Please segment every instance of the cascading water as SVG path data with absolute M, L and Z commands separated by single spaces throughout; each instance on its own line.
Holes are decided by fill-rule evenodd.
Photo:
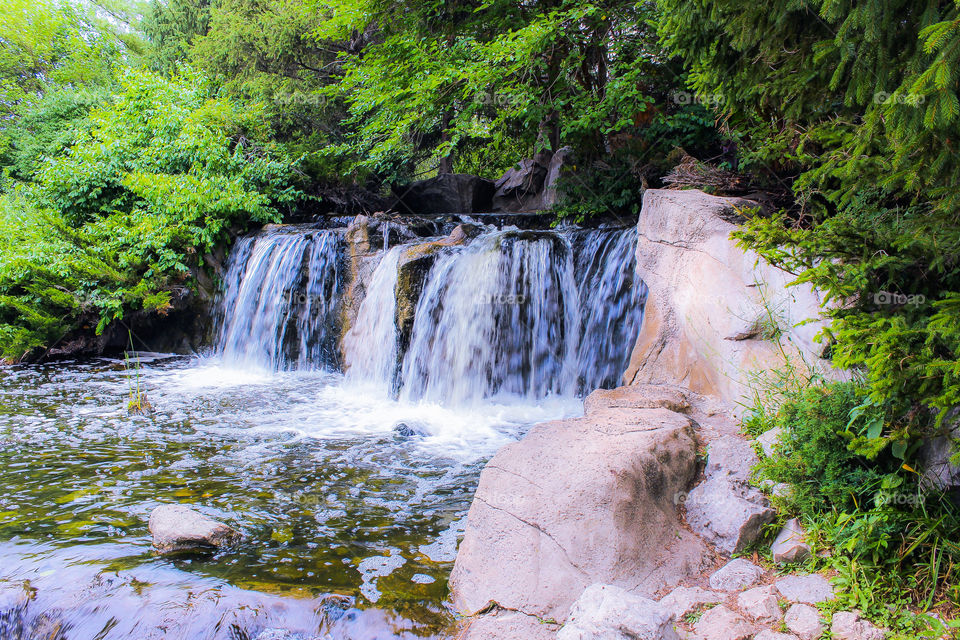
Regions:
M 341 270 L 344 246 L 337 231 L 285 229 L 267 232 L 240 239 L 228 263 L 225 292 L 220 302 L 218 315 L 222 320 L 218 341 L 218 350 L 225 362 L 274 370 L 287 369 L 334 368 L 338 363 L 338 339 L 339 311 L 343 280 Z
M 464 403 L 494 396 L 517 396 L 535 400 L 550 395 L 573 395 L 576 390 L 575 350 L 578 344 L 579 302 L 574 280 L 572 254 L 566 240 L 554 232 L 497 231 L 480 237 L 466 247 L 439 257 L 417 306 L 410 345 L 403 362 L 402 393 L 408 399 Z
M 349 380 L 375 384 L 398 393 L 404 400 L 467 404 L 493 397 L 511 397 L 535 400 L 550 396 L 573 396 L 618 383 L 642 319 L 645 286 L 634 277 L 636 234 L 633 228 L 560 231 L 487 230 L 467 245 L 444 247 L 431 267 L 418 300 L 407 348 L 400 345 L 396 323 L 398 269 L 405 249 L 418 245 L 400 244 L 383 250 L 352 327 L 343 336 L 344 363 Z M 273 368 L 338 368 L 342 246 L 337 232 L 293 229 L 247 237 L 239 242 L 231 258 L 221 308 L 225 319 L 219 343 L 224 360 Z
M 378 384 L 392 390 L 397 367 L 397 332 L 395 318 L 397 304 L 395 291 L 398 278 L 398 267 L 402 245 L 387 250 L 374 272 L 365 297 L 359 309 L 356 320 L 344 337 L 345 362 L 347 369 L 347 377 L 352 381 Z

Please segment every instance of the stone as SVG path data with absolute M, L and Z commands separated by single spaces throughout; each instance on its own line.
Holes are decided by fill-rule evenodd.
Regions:
M 784 622 L 788 629 L 802 640 L 813 640 L 820 637 L 825 629 L 820 619 L 819 612 L 813 607 L 803 604 L 794 604 L 787 611 L 784 617 Z
M 749 618 L 756 621 L 771 623 L 778 622 L 783 615 L 772 587 L 768 585 L 750 589 L 739 594 L 737 600 L 738 608 Z
M 545 209 L 550 209 L 562 199 L 563 195 L 559 189 L 558 181 L 565 171 L 568 170 L 572 163 L 573 151 L 572 147 L 565 146 L 557 150 L 552 156 L 548 165 L 541 198 L 540 208 Z
M 759 435 L 756 441 L 759 443 L 764 454 L 768 458 L 773 457 L 775 453 L 775 448 L 778 444 L 782 429 L 779 427 L 775 427 Z
M 706 477 L 728 476 L 741 482 L 748 483 L 750 479 L 751 469 L 760 462 L 750 442 L 740 437 L 727 435 L 716 439 L 709 444 L 707 464 L 704 472 Z
M 788 576 L 776 581 L 775 586 L 784 599 L 794 602 L 810 604 L 817 604 L 832 599 L 834 595 L 833 589 L 828 580 L 819 574 L 811 574 L 806 576 Z
M 833 614 L 831 629 L 832 640 L 883 640 L 887 634 L 886 630 L 877 627 L 868 621 L 862 619 L 857 612 L 840 611 Z
M 218 522 L 186 506 L 177 504 L 164 504 L 155 508 L 151 513 L 149 520 L 149 530 L 153 537 L 153 546 L 162 553 L 167 553 L 186 550 L 201 550 L 207 548 L 221 548 L 237 544 L 242 538 L 241 534 L 227 525 Z
M 709 583 L 711 588 L 721 591 L 737 591 L 756 583 L 763 574 L 763 570 L 758 566 L 742 558 L 738 558 L 729 562 L 710 576 Z
M 693 531 L 728 554 L 738 553 L 762 536 L 764 526 L 775 519 L 776 513 L 766 502 L 765 498 L 757 491 L 723 476 L 713 476 L 692 489 L 686 497 L 686 519 Z
M 790 634 L 776 632 L 769 629 L 764 629 L 755 635 L 753 640 L 798 640 L 797 636 Z
M 725 600 L 726 595 L 697 587 L 679 587 L 660 600 L 660 604 L 668 609 L 674 616 L 675 620 L 680 620 L 688 613 L 695 610 L 699 606 L 705 604 L 715 604 Z
M 806 533 L 799 521 L 795 518 L 787 521 L 772 545 L 771 550 L 774 561 L 778 563 L 795 563 L 803 561 L 811 556 L 811 547 L 802 541 Z
M 491 211 L 495 187 L 492 181 L 469 174 L 443 174 L 392 189 L 397 199 L 395 206 L 398 211 L 404 214 L 483 213 Z
M 610 585 L 594 584 L 587 588 L 572 606 L 565 625 L 556 636 L 557 640 L 591 640 L 603 638 L 641 640 L 680 640 L 674 628 L 672 614 L 663 606 L 647 598 L 632 594 L 623 589 Z
M 719 605 L 705 612 L 694 626 L 695 636 L 698 640 L 748 640 L 753 637 L 756 629 L 741 616 L 722 605 Z
M 598 389 L 589 394 L 584 401 L 584 407 L 585 413 L 600 408 L 665 408 L 677 413 L 689 413 L 692 409 L 691 399 L 688 392 L 682 388 L 670 385 L 636 385 L 609 389 Z
M 545 157 L 523 159 L 494 183 L 495 190 L 492 201 L 492 209 L 497 212 L 522 212 L 538 210 L 542 208 L 542 193 L 548 172 L 549 158 Z
M 698 574 L 708 554 L 704 543 L 680 524 L 674 498 L 688 487 L 697 473 L 697 447 L 691 419 L 666 409 L 634 409 L 609 406 L 593 402 L 583 417 L 535 425 L 522 440 L 502 447 L 482 471 L 450 580 L 453 604 L 458 611 L 469 616 L 493 604 L 544 619 L 565 620 L 572 604 L 591 584 L 600 583 L 628 589 L 646 598 Z
M 463 640 L 539 640 L 556 640 L 559 626 L 521 613 L 503 610 L 496 610 L 471 620 L 464 635 L 457 637 Z
M 749 394 L 757 371 L 784 366 L 784 355 L 792 360 L 809 362 L 816 371 L 828 378 L 845 377 L 822 358 L 824 347 L 813 339 L 825 324 L 820 295 L 806 284 L 787 286 L 796 277 L 767 263 L 754 252 L 741 249 L 729 236 L 742 218 L 738 211 L 758 204 L 747 200 L 712 196 L 697 190 L 647 189 L 644 194 L 642 210 L 638 220 L 637 274 L 648 287 L 643 323 L 623 380 L 631 384 L 664 383 L 684 386 L 695 392 L 736 404 Z M 764 337 L 771 322 L 769 309 L 776 309 L 774 320 L 780 336 L 779 344 Z M 739 340 L 726 339 L 732 336 L 745 336 Z

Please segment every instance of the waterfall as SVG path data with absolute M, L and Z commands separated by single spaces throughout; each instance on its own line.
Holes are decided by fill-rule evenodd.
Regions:
M 240 365 L 264 367 L 269 369 L 302 368 L 334 368 L 338 365 L 337 332 L 339 306 L 342 290 L 342 244 L 336 231 L 298 230 L 281 229 L 244 238 L 239 241 L 228 262 L 224 294 L 219 304 L 218 317 L 222 318 L 218 341 L 218 351 L 225 361 Z
M 356 320 L 344 337 L 344 347 L 347 375 L 351 380 L 378 384 L 393 389 L 397 365 L 397 332 L 395 320 L 397 302 L 395 290 L 398 278 L 398 267 L 402 246 L 397 246 L 386 251 L 373 274 L 364 299 L 359 309 Z
M 463 404 L 490 398 L 509 397 L 535 401 L 550 396 L 572 396 L 619 384 L 642 320 L 646 288 L 635 276 L 636 229 L 613 229 L 528 231 L 484 226 L 476 237 L 443 243 L 437 238 L 411 238 L 411 231 L 397 232 L 395 242 L 387 240 L 391 225 L 384 225 L 382 249 L 364 260 L 376 260 L 372 274 L 363 278 L 365 295 L 347 328 L 341 302 L 347 278 L 364 276 L 344 272 L 345 250 L 342 230 L 285 227 L 240 239 L 232 252 L 219 305 L 221 320 L 218 349 L 225 361 L 268 368 L 344 368 L 348 380 L 379 385 L 405 400 Z M 398 288 L 399 274 L 411 259 L 421 260 L 422 285 L 412 294 Z M 398 329 L 398 295 L 403 297 L 404 309 L 413 309 L 412 322 Z
M 405 398 L 461 403 L 499 395 L 520 396 L 535 400 L 551 394 L 572 395 L 576 390 L 575 350 L 578 342 L 579 302 L 573 275 L 572 253 L 567 242 L 556 233 L 504 231 L 482 236 L 463 249 L 439 257 L 420 299 L 414 321 L 411 342 L 403 363 L 402 387 Z
M 636 261 L 637 233 L 634 227 L 611 231 L 592 231 L 575 234 L 574 249 L 583 322 L 578 352 L 579 392 L 586 393 L 597 388 L 608 388 L 620 384 L 622 375 L 628 365 L 631 352 L 640 329 L 647 290 L 635 273 Z

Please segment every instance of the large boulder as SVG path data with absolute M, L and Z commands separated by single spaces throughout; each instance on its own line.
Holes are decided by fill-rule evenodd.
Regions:
M 673 625 L 674 619 L 670 610 L 658 603 L 646 598 L 632 594 L 623 589 L 609 585 L 595 584 L 586 589 L 572 607 L 567 623 L 556 636 L 557 640 L 596 640 L 600 639 L 661 640 L 681 640 Z
M 562 194 L 559 189 L 559 179 L 572 163 L 572 148 L 562 147 L 554 153 L 544 152 L 533 158 L 524 159 L 504 174 L 494 185 L 495 189 L 492 202 L 494 212 L 532 212 L 550 209 L 560 201 Z
M 685 386 L 698 393 L 715 396 L 734 405 L 750 391 L 756 372 L 784 365 L 784 354 L 793 358 L 801 357 L 825 373 L 831 372 L 826 361 L 820 358 L 824 348 L 813 341 L 822 325 L 820 299 L 809 285 L 787 286 L 796 277 L 765 262 L 756 253 L 739 248 L 729 236 L 741 219 L 737 210 L 755 206 L 751 201 L 712 196 L 699 191 L 646 190 L 638 223 L 637 273 L 649 288 L 644 321 L 624 379 L 626 383 L 665 383 Z M 782 348 L 771 338 L 778 335 Z
M 450 580 L 454 605 L 461 613 L 472 614 L 493 604 L 533 616 L 565 622 L 572 603 L 594 582 L 616 586 L 647 597 L 698 572 L 707 556 L 703 543 L 679 524 L 674 497 L 687 489 L 697 473 L 696 444 L 691 419 L 664 408 L 639 409 L 608 406 L 594 398 L 588 399 L 586 416 L 536 425 L 523 440 L 503 447 L 484 469 L 468 518 L 465 535 Z
M 491 211 L 494 192 L 494 183 L 490 180 L 467 174 L 442 174 L 435 177 L 394 188 L 394 194 L 397 198 L 396 209 L 402 214 L 482 213 Z
M 152 511 L 149 520 L 149 530 L 153 538 L 153 545 L 161 554 L 189 550 L 198 550 L 228 547 L 237 543 L 242 539 L 242 535 L 230 527 L 214 520 L 186 506 L 177 504 L 162 504 Z

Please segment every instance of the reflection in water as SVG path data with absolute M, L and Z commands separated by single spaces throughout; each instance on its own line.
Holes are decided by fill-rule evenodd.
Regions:
M 371 639 L 441 637 L 452 619 L 445 606 L 446 582 L 456 542 L 483 461 L 533 422 L 579 411 L 579 402 L 554 400 L 532 407 L 489 404 L 458 412 L 429 404 L 388 401 L 377 391 L 347 384 L 341 375 L 310 371 L 261 372 L 226 369 L 215 360 L 146 357 L 139 375 L 155 411 L 148 416 L 129 416 L 124 408 L 134 373 L 116 360 L 0 369 L 0 638 L 112 638 L 292 638 Z M 238 550 L 205 556 L 158 557 L 152 552 L 146 524 L 150 510 L 161 502 L 184 502 L 243 531 L 247 539 Z M 403 435 L 393 429 L 399 421 L 413 426 L 415 435 Z

